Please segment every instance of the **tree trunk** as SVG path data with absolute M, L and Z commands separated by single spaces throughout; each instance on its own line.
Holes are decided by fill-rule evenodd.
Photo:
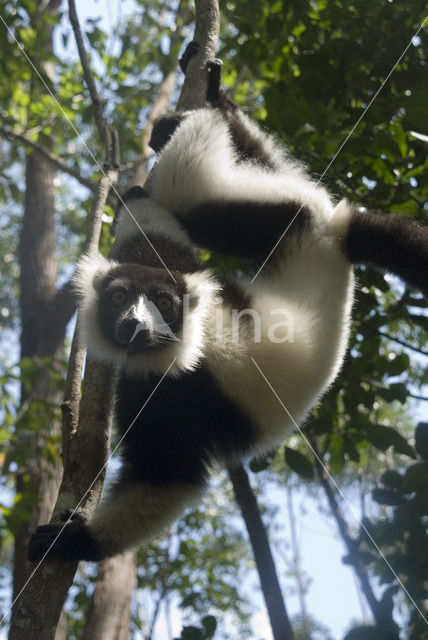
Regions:
M 26 190 L 19 248 L 20 271 L 21 345 L 21 358 L 30 359 L 37 373 L 22 368 L 21 406 L 24 426 L 26 417 L 32 413 L 41 424 L 45 412 L 47 422 L 36 430 L 26 429 L 20 441 L 26 456 L 25 466 L 20 468 L 17 475 L 17 493 L 34 493 L 41 499 L 32 509 L 29 521 L 22 522 L 15 539 L 13 587 L 13 602 L 25 584 L 29 569 L 26 553 L 30 533 L 40 523 L 49 521 L 56 498 L 62 472 L 61 464 L 53 464 L 40 454 L 47 439 L 60 435 L 61 423 L 49 408 L 60 407 L 61 394 L 52 374 L 64 355 L 64 342 L 66 326 L 73 312 L 74 304 L 70 296 L 61 296 L 61 313 L 57 314 L 57 272 L 55 255 L 56 233 L 55 227 L 54 170 L 50 160 L 42 153 L 36 150 L 27 156 L 26 167 Z M 45 38 L 42 44 L 42 55 L 52 52 L 52 36 L 53 26 L 45 24 Z M 55 14 L 60 4 L 59 0 L 50 2 L 48 7 L 43 2 L 43 11 Z M 45 72 L 50 74 L 52 70 L 51 63 L 44 65 Z
M 60 405 L 61 395 L 53 386 L 50 379 L 49 367 L 41 365 L 42 358 L 57 358 L 62 355 L 65 327 L 58 328 L 53 321 L 51 307 L 56 291 L 56 265 L 54 256 L 55 240 L 53 187 L 54 174 L 50 163 L 40 152 L 33 152 L 27 157 L 26 176 L 26 195 L 20 245 L 21 283 L 21 313 L 22 321 L 21 344 L 21 358 L 30 358 L 38 369 L 36 381 L 31 390 L 26 388 L 25 370 L 21 371 L 24 380 L 21 392 L 21 406 L 28 401 L 28 413 L 37 402 L 51 407 Z M 26 436 L 26 453 L 34 452 L 33 457 L 27 459 L 25 468 L 20 470 L 17 480 L 17 492 L 27 493 L 30 489 L 43 499 L 32 508 L 31 521 L 22 523 L 15 542 L 14 585 L 14 598 L 23 586 L 28 570 L 26 551 L 30 532 L 40 523 L 49 520 L 56 497 L 62 471 L 60 464 L 55 470 L 39 453 L 47 437 L 60 434 L 60 423 L 53 420 L 37 433 L 35 443 L 33 432 Z
M 134 551 L 104 561 L 99 569 L 96 585 L 87 617 L 82 640 L 127 640 L 129 635 L 130 607 L 130 601 L 135 582 L 136 559 Z

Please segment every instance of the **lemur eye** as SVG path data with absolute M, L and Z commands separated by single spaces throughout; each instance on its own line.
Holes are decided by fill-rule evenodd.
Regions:
M 165 312 L 170 310 L 172 306 L 172 301 L 170 297 L 168 295 L 162 294 L 157 299 L 156 304 L 158 308 L 161 312 Z
M 117 289 L 112 292 L 110 299 L 113 305 L 117 307 L 121 306 L 127 302 L 128 298 L 126 291 L 123 289 Z

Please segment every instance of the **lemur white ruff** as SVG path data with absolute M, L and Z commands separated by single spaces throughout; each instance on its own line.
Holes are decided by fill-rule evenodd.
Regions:
M 294 425 L 256 367 L 260 368 L 294 420 L 301 422 L 338 374 L 347 347 L 353 291 L 352 262 L 368 262 L 390 270 L 428 294 L 428 230 L 401 218 L 364 214 L 342 200 L 337 206 L 324 188 L 315 184 L 293 158 L 212 86 L 219 80 L 213 63 L 210 89 L 215 107 L 166 117 L 156 128 L 152 144 L 162 151 L 145 190 L 131 189 L 125 202 L 138 226 L 123 207 L 119 214 L 116 241 L 109 260 L 97 255 L 82 258 L 76 276 L 83 336 L 91 357 L 121 366 L 117 391 L 116 420 L 121 435 L 126 432 L 157 385 L 157 389 L 133 425 L 122 444 L 122 466 L 115 484 L 89 522 L 76 515 L 49 551 L 65 559 L 101 560 L 151 538 L 202 493 L 211 459 L 231 461 L 268 450 L 281 441 Z M 253 284 L 247 279 L 221 281 L 200 263 L 193 249 L 194 244 L 250 261 L 257 269 L 278 244 Z M 29 558 L 36 561 L 50 547 L 61 525 L 40 526 L 30 542 Z

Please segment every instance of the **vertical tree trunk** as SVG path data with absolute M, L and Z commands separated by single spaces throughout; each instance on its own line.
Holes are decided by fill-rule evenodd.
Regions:
M 69 300 L 67 312 L 56 318 L 57 272 L 55 254 L 56 233 L 55 228 L 54 169 L 49 159 L 37 150 L 27 156 L 26 167 L 26 190 L 19 249 L 20 271 L 21 347 L 21 358 L 31 359 L 38 371 L 30 389 L 24 368 L 22 372 L 21 405 L 28 405 L 28 412 L 32 411 L 35 403 L 40 403 L 36 416 L 42 412 L 41 407 L 60 407 L 61 394 L 52 380 L 53 360 L 63 357 L 65 328 L 73 307 Z M 28 570 L 26 551 L 30 532 L 38 524 L 49 520 L 56 498 L 62 471 L 60 464 L 55 467 L 39 454 L 47 438 L 60 434 L 60 420 L 48 419 L 45 428 L 38 431 L 36 435 L 28 429 L 26 437 L 27 442 L 21 442 L 28 456 L 24 467 L 19 470 L 17 477 L 17 491 L 25 493 L 31 492 L 43 498 L 32 509 L 30 521 L 22 523 L 15 540 L 13 600 L 17 596 L 25 583 Z M 45 36 L 40 55 L 52 53 L 52 25 L 46 25 L 44 32 Z M 39 4 L 42 11 L 55 14 L 60 4 L 60 0 L 53 0 L 47 7 L 45 2 Z M 51 62 L 43 68 L 48 74 L 52 72 Z M 52 359 L 52 365 L 47 363 L 45 358 Z M 50 411 L 46 411 L 48 417 L 54 416 Z
M 50 381 L 49 366 L 42 365 L 42 358 L 59 358 L 62 354 L 64 339 L 64 327 L 58 328 L 50 310 L 56 291 L 55 235 L 54 216 L 53 183 L 54 174 L 50 162 L 40 153 L 36 151 L 28 155 L 26 170 L 26 194 L 20 246 L 21 282 L 21 313 L 22 321 L 21 344 L 21 358 L 30 358 L 38 369 L 36 381 L 31 389 L 26 388 L 25 370 L 22 374 L 24 379 L 21 391 L 21 404 L 28 402 L 28 411 L 32 412 L 32 405 L 39 403 L 60 407 L 61 394 L 57 392 Z M 26 549 L 30 532 L 38 524 L 49 520 L 56 497 L 62 471 L 60 464 L 55 470 L 40 454 L 45 438 L 60 434 L 60 422 L 53 421 L 37 433 L 35 443 L 33 434 L 27 435 L 26 451 L 33 452 L 33 456 L 27 459 L 25 468 L 20 470 L 17 480 L 17 491 L 26 493 L 30 490 L 43 498 L 33 507 L 30 521 L 22 523 L 15 542 L 14 585 L 14 596 L 18 593 L 24 583 L 28 568 L 26 560 Z
M 83 634 L 81 640 L 127 640 L 129 635 L 130 607 L 130 601 L 135 582 L 136 559 L 134 551 L 104 561 L 99 569 L 95 591 L 92 598 Z

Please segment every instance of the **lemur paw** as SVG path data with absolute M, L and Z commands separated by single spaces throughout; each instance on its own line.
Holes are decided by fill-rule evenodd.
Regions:
M 199 42 L 192 40 L 187 46 L 182 56 L 179 60 L 179 64 L 182 71 L 186 74 L 187 67 L 190 60 L 198 51 L 200 46 Z
M 99 561 L 104 557 L 100 546 L 93 536 L 86 522 L 86 518 L 76 513 L 69 511 L 61 513 L 61 520 L 66 524 L 52 524 L 39 526 L 31 538 L 28 547 L 28 559 L 32 562 L 37 562 L 43 559 L 47 555 L 55 556 L 68 561 L 84 560 Z

